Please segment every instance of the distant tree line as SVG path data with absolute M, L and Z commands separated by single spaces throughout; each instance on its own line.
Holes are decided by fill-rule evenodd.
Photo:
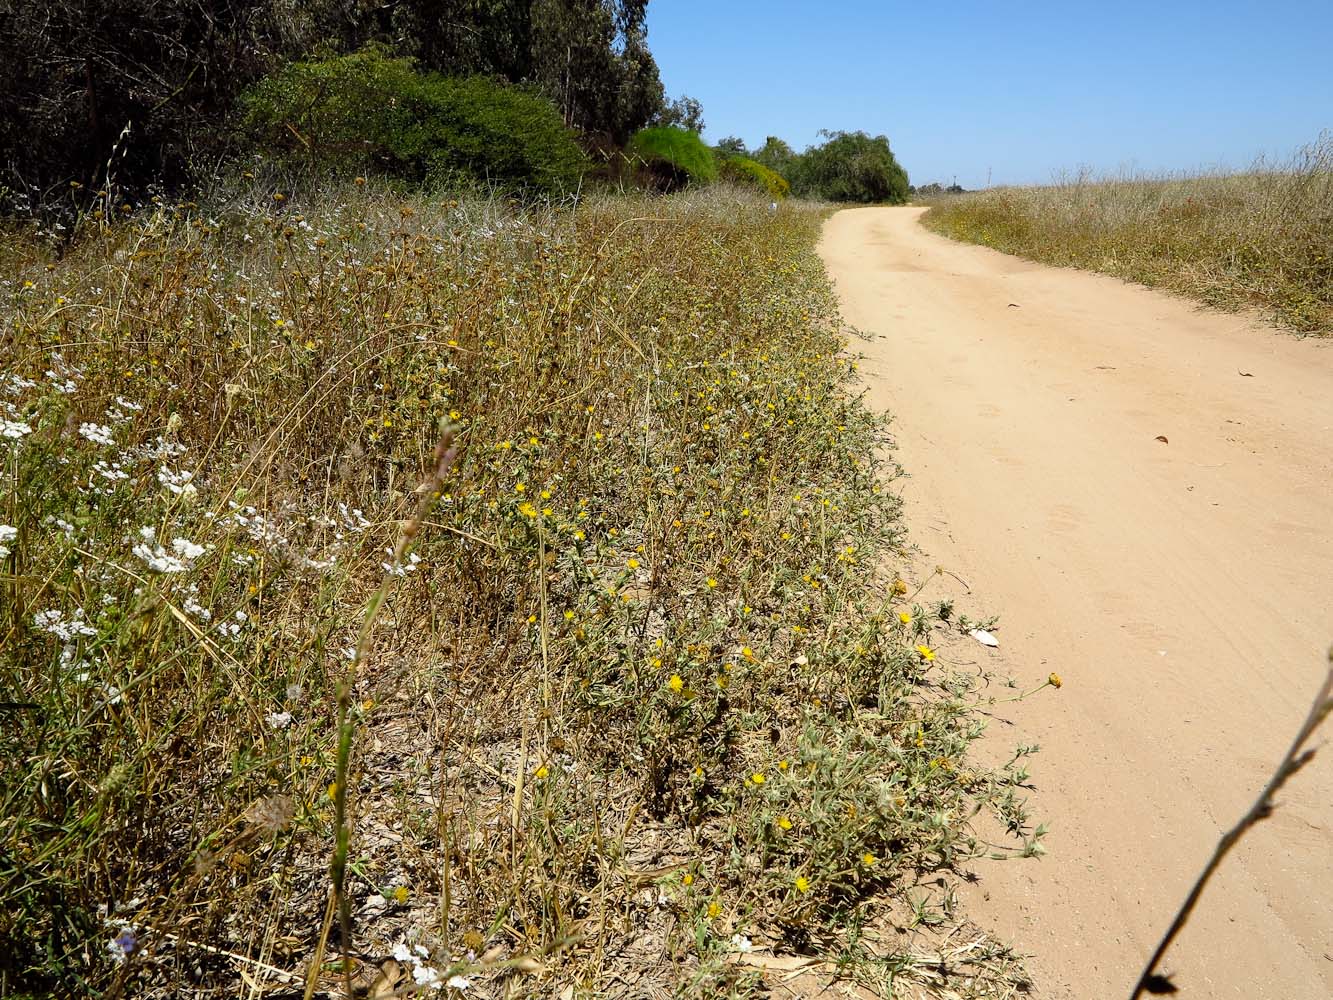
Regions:
M 371 171 L 432 183 L 476 182 L 552 195 L 577 188 L 592 167 L 610 180 L 632 180 L 662 191 L 724 179 L 778 199 L 788 195 L 852 202 L 902 202 L 909 194 L 908 178 L 885 137 L 858 132 L 822 132 L 821 142 L 799 153 L 775 136 L 753 152 L 732 136 L 710 148 L 702 142 L 703 108 L 687 95 L 668 101 L 646 36 L 647 0 L 1 0 L 0 5 L 0 211 L 35 206 L 81 207 L 112 180 L 120 197 L 137 200 L 152 190 L 173 191 L 233 171 L 239 158 L 255 158 L 302 170 Z
M 0 187 L 40 192 L 56 185 L 98 185 L 115 150 L 114 169 L 122 183 L 181 184 L 235 150 L 238 99 L 245 90 L 289 62 L 354 53 L 372 44 L 392 56 L 410 57 L 421 71 L 457 77 L 478 76 L 531 88 L 553 103 L 567 126 L 616 145 L 650 122 L 702 128 L 701 108 L 688 98 L 668 103 L 645 33 L 647 0 L 135 0 L 7 0 L 0 8 Z
M 780 138 L 769 136 L 762 147 L 753 151 L 747 149 L 743 140 L 735 137 L 725 137 L 714 148 L 721 158 L 748 160 L 786 180 L 795 195 L 838 202 L 901 203 L 907 199 L 910 189 L 907 173 L 898 162 L 885 135 L 871 136 L 864 132 L 824 131 L 819 133 L 823 142 L 799 154 Z

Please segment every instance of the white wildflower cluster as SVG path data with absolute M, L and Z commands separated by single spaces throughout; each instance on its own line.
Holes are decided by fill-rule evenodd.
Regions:
M 241 506 L 231 501 L 229 505 L 231 509 L 230 520 L 245 530 L 246 534 L 254 541 L 271 546 L 281 545 L 285 540 L 279 530 L 271 524 L 267 516 L 252 506 Z
M 49 515 L 43 519 L 43 524 L 52 526 L 59 530 L 67 540 L 72 540 L 76 532 L 75 526 L 71 523 L 61 518 Z
M 384 551 L 390 556 L 390 561 L 381 563 L 381 568 L 390 575 L 397 577 L 403 577 L 408 574 L 416 571 L 421 560 L 416 553 L 409 554 L 405 562 L 396 560 L 393 548 L 388 548 Z
M 167 458 L 178 457 L 188 450 L 184 444 L 159 436 L 149 445 L 141 446 L 139 450 L 143 457 L 157 461 Z
M 419 989 L 439 989 L 443 987 L 452 991 L 464 992 L 472 986 L 471 980 L 461 975 L 450 976 L 446 979 L 439 971 L 429 963 L 429 951 L 421 945 L 409 946 L 401 941 L 393 950 L 392 955 L 398 962 L 411 970 L 414 982 Z
M 192 496 L 197 493 L 197 489 L 193 482 L 196 473 L 187 470 L 175 471 L 164 465 L 157 470 L 157 478 L 159 483 L 175 496 Z
M 79 431 L 80 436 L 96 444 L 109 447 L 115 444 L 113 433 L 109 426 L 86 422 L 80 424 Z
M 6 524 L 0 524 L 0 559 L 7 558 L 11 553 L 10 544 L 14 542 L 18 533 L 17 528 Z
M 218 633 L 225 637 L 234 638 L 238 636 L 249 619 L 247 614 L 243 611 L 237 610 L 232 619 L 220 622 L 217 626 Z
M 37 383 L 13 373 L 7 373 L 0 377 L 0 390 L 9 395 L 17 396 L 31 389 L 36 387 Z
M 270 727 L 276 730 L 282 730 L 287 728 L 292 724 L 293 718 L 292 714 L 287 711 L 269 713 L 266 717 L 266 721 Z
M 156 541 L 156 530 L 151 527 L 143 527 L 139 533 L 142 541 L 133 547 L 132 553 L 146 564 L 151 571 L 164 574 L 186 572 L 189 568 L 189 563 L 205 553 L 205 548 L 187 539 L 179 537 L 172 540 L 170 553 Z
M 82 370 L 74 366 L 68 365 L 61 354 L 57 352 L 51 355 L 52 368 L 45 371 L 44 376 L 49 384 L 56 392 L 67 395 L 77 392 L 78 384 L 77 380 L 84 376 Z
M 72 618 L 66 619 L 63 612 L 57 609 L 48 610 L 37 613 L 34 617 L 34 623 L 37 628 L 59 638 L 62 642 L 70 643 L 79 637 L 95 637 L 98 633 L 85 619 L 83 609 L 79 608 L 74 611 Z
M 129 474 L 120 462 L 103 460 L 96 461 L 91 469 L 87 488 L 95 495 L 107 496 L 111 495 L 115 484 L 130 479 Z M 112 485 L 104 486 L 98 484 L 98 477 Z
M 371 523 L 365 516 L 362 510 L 355 508 L 350 508 L 344 503 L 339 502 L 338 507 L 338 512 L 343 521 L 342 530 L 335 533 L 335 539 L 340 541 L 344 538 L 344 533 L 357 534 L 371 527 Z M 329 526 L 333 526 L 330 522 Z
M 142 411 L 143 406 L 118 395 L 113 403 L 106 411 L 106 418 L 113 423 L 126 423 L 132 421 L 134 414 Z
M 182 603 L 182 610 L 193 617 L 207 623 L 212 620 L 212 613 L 210 610 L 199 603 L 195 596 L 187 596 Z
M 26 422 L 6 419 L 0 421 L 0 438 L 12 440 L 19 440 L 32 433 L 32 429 Z

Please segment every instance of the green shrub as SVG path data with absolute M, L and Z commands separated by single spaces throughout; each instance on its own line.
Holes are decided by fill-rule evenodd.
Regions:
M 696 132 L 670 126 L 657 126 L 636 132 L 629 144 L 628 151 L 632 156 L 642 160 L 654 185 L 667 190 L 673 190 L 687 185 L 712 183 L 718 179 L 718 165 L 714 154 Z
M 506 187 L 556 193 L 576 186 L 586 165 L 583 154 L 552 103 L 527 89 L 501 85 L 481 77 L 453 78 L 416 71 L 409 60 L 389 58 L 376 50 L 321 61 L 291 63 L 247 92 L 243 98 L 248 126 L 259 148 L 285 159 L 343 169 L 378 168 L 390 174 L 421 180 L 450 181 L 462 179 L 497 183 Z
M 822 146 L 812 147 L 796 160 L 791 178 L 796 193 L 838 202 L 904 203 L 908 195 L 908 175 L 896 159 L 885 136 L 870 137 L 866 132 L 823 132 L 828 139 Z
M 790 193 L 790 185 L 781 175 L 752 159 L 744 157 L 732 157 L 723 161 L 720 171 L 722 177 L 735 183 L 757 189 L 776 199 L 785 199 Z

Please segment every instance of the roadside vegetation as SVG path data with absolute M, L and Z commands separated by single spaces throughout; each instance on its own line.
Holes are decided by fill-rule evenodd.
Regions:
M 1000 188 L 947 198 L 935 204 L 922 220 L 929 228 L 948 236 L 1052 264 L 1088 268 L 1183 294 L 1221 308 L 1256 307 L 1303 334 L 1333 332 L 1333 136 L 1325 135 L 1284 165 L 1261 165 L 1246 173 L 1102 180 L 1080 176 L 1044 187 Z
M 67 245 L 25 236 L 4 241 L 3 563 L 0 567 L 0 939 L 0 990 L 108 996 L 233 992 L 237 983 L 404 989 L 470 987 L 474 996 L 594 995 L 651 984 L 688 996 L 746 995 L 758 980 L 754 953 L 823 955 L 856 982 L 952 995 L 1008 995 L 1017 975 L 1006 953 L 975 937 L 926 953 L 907 931 L 958 922 L 947 883 L 975 855 L 1040 850 L 1023 808 L 1023 752 L 995 771 L 971 758 L 984 679 L 947 653 L 949 637 L 970 625 L 949 606 L 923 607 L 889 569 L 904 534 L 882 454 L 884 423 L 859 400 L 855 364 L 814 247 L 824 211 L 796 203 L 777 214 L 731 190 L 662 198 L 595 197 L 570 210 L 396 192 L 378 183 L 279 191 L 257 181 L 203 207 L 165 205 L 114 223 L 89 219 Z M 331 895 L 330 862 L 344 891 L 348 938 Z
M 0 190 L 0 323 L 0 941 L 0 995 L 169 996 L 280 990 L 291 996 L 458 994 L 476 996 L 759 995 L 763 972 L 805 966 L 899 996 L 1010 996 L 1023 977 L 1009 952 L 964 924 L 951 888 L 973 857 L 1039 854 L 1042 831 L 1026 818 L 1024 747 L 997 768 L 972 758 L 990 680 L 949 650 L 971 623 L 947 601 L 924 605 L 905 556 L 884 420 L 861 403 L 854 355 L 814 246 L 830 200 L 902 201 L 908 182 L 884 137 L 830 132 L 811 150 L 704 143 L 701 105 L 664 95 L 644 34 L 645 2 L 478 2 L 448 22 L 414 0 L 373 11 L 249 0 L 218 15 L 191 0 L 153 7 L 18 4 L 0 48 L 0 155 L 11 168 Z

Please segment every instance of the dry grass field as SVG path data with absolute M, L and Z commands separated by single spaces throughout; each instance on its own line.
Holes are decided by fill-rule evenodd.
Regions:
M 1303 334 L 1333 331 L 1333 135 L 1325 134 L 1286 164 L 1257 166 L 1245 173 L 1109 179 L 1078 175 L 1047 186 L 1002 188 L 939 199 L 924 221 L 935 232 L 1051 264 L 1087 268 L 1186 295 L 1220 308 L 1256 307 Z

